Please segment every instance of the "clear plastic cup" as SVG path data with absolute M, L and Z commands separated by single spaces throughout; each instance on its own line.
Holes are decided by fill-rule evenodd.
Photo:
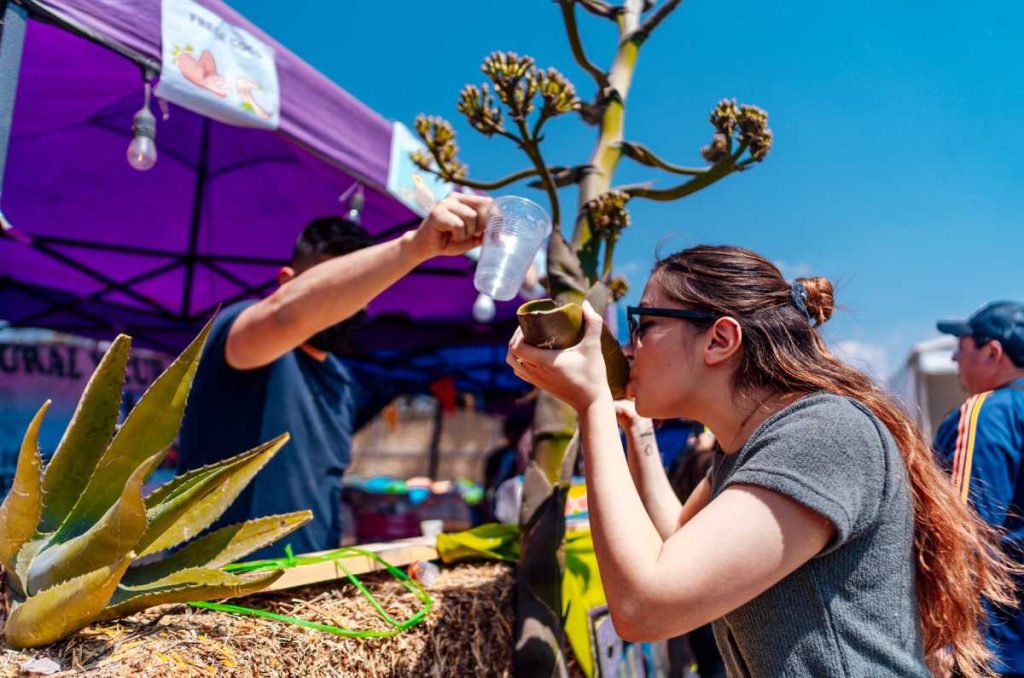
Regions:
M 478 291 L 495 299 L 505 301 L 515 297 L 543 240 L 552 232 L 551 218 L 541 206 L 530 200 L 515 196 L 502 196 L 494 200 L 489 211 L 484 237 L 474 279 L 474 285 Z

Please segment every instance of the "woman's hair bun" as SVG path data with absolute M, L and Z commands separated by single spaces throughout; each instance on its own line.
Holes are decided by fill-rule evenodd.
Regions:
M 804 277 L 796 279 L 803 287 L 805 291 L 804 301 L 809 315 L 816 325 L 820 326 L 831 318 L 834 311 L 834 289 L 832 283 L 825 277 Z

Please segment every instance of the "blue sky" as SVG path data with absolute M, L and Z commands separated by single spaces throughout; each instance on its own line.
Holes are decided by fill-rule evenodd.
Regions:
M 985 301 L 997 298 L 1024 299 L 1024 227 L 1024 124 L 1024 66 L 1018 44 L 1024 29 L 1024 5 L 1018 2 L 871 2 L 837 3 L 686 0 L 643 48 L 628 103 L 626 134 L 678 164 L 700 164 L 699 149 L 710 138 L 707 113 L 722 96 L 767 109 L 776 144 L 766 163 L 678 203 L 632 202 L 633 223 L 616 252 L 617 268 L 632 280 L 631 300 L 638 297 L 658 240 L 668 237 L 667 252 L 698 242 L 738 244 L 754 249 L 780 264 L 787 275 L 823 275 L 834 281 L 842 308 L 823 330 L 831 343 L 879 373 L 897 368 L 913 343 L 934 336 L 938 317 L 962 317 Z M 513 49 L 567 74 L 585 99 L 592 95 L 592 84 L 572 60 L 556 4 L 547 0 L 416 2 L 272 2 L 268 0 L 233 0 L 232 5 L 340 85 L 385 116 L 410 125 L 417 112 L 440 113 L 456 124 L 463 156 L 474 178 L 491 179 L 524 166 L 519 152 L 502 140 L 486 141 L 460 120 L 453 104 L 462 85 L 483 81 L 478 65 L 492 49 Z M 593 130 L 568 117 L 550 125 L 545 155 L 551 164 L 584 163 L 594 142 Z M 590 59 L 604 67 L 610 63 L 615 37 L 609 23 L 580 14 Z M 622 162 L 616 182 L 654 179 L 663 187 L 672 179 Z M 576 197 L 566 193 L 562 205 L 573 205 Z M 509 192 L 534 193 L 533 189 L 514 187 Z

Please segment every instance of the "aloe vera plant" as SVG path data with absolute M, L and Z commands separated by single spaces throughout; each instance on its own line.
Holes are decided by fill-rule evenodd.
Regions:
M 287 433 L 234 457 L 182 474 L 144 497 L 142 489 L 146 477 L 159 465 L 179 429 L 187 398 L 210 324 L 147 390 L 120 427 L 116 426 L 131 338 L 121 335 L 113 342 L 90 379 L 70 423 L 44 471 L 38 445 L 39 430 L 50 402 L 44 403 L 28 427 L 22 443 L 12 488 L 0 507 L 0 560 L 6 581 L 10 611 L 3 631 L 7 641 L 14 648 L 34 647 L 55 642 L 94 622 L 114 618 L 156 605 L 244 595 L 265 588 L 282 574 L 280 570 L 252 575 L 233 575 L 218 569 L 298 529 L 313 517 L 309 510 L 267 517 L 211 531 L 160 560 L 135 561 L 178 546 L 205 531 L 228 507 L 246 485 L 288 440 Z

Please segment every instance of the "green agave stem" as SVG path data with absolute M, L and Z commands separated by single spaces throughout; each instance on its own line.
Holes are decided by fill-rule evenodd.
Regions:
M 516 644 L 513 661 L 516 675 L 565 676 L 567 672 L 562 650 L 564 639 L 561 617 L 563 607 L 560 586 L 564 565 L 564 502 L 567 483 L 564 468 L 573 464 L 566 454 L 576 426 L 574 411 L 543 391 L 539 394 L 534 425 L 535 438 L 525 485 L 520 521 L 522 527 L 521 550 L 517 578 Z M 619 41 L 612 67 L 607 76 L 608 87 L 599 92 L 598 99 L 604 102 L 599 121 L 597 142 L 587 162 L 594 170 L 582 178 L 579 186 L 577 215 L 570 247 L 578 258 L 578 271 L 584 279 L 576 280 L 575 285 L 551 287 L 556 300 L 548 302 L 553 306 L 580 301 L 578 291 L 597 281 L 600 240 L 591 232 L 584 204 L 610 189 L 612 177 L 622 153 L 618 145 L 624 138 L 625 102 L 631 85 L 640 45 L 626 38 L 638 26 L 644 0 L 625 0 L 625 5 L 615 18 L 618 25 Z M 570 320 L 576 315 L 572 311 L 534 308 L 552 319 L 526 311 L 526 327 Z M 557 231 L 548 244 L 549 277 L 552 265 L 565 267 L 562 240 Z M 613 365 L 606 355 L 606 367 Z
M 581 181 L 578 199 L 578 213 L 571 242 L 572 246 L 579 254 L 582 267 L 591 282 L 597 281 L 599 239 L 593 238 L 583 205 L 610 189 L 613 175 L 623 154 L 619 145 L 624 140 L 625 120 L 625 105 L 635 71 L 640 45 L 628 39 L 629 34 L 637 28 L 641 4 L 631 0 L 616 18 L 619 36 L 619 46 L 608 76 L 609 92 L 600 119 L 597 142 L 591 153 L 589 163 L 597 169 Z
M 668 163 L 641 144 L 624 142 L 626 104 L 641 47 L 654 31 L 680 4 L 682 0 L 622 0 L 617 4 L 602 0 L 557 0 L 574 60 L 598 85 L 593 101 L 577 106 L 583 122 L 597 127 L 597 139 L 583 173 L 553 177 L 540 151 L 542 114 L 530 132 L 522 119 L 516 120 L 519 134 L 506 130 L 494 132 L 514 141 L 533 163 L 540 180 L 529 185 L 542 187 L 551 202 L 554 228 L 548 247 L 547 285 L 552 299 L 525 305 L 518 317 L 529 344 L 552 347 L 570 346 L 579 339 L 583 317 L 577 304 L 607 282 L 613 269 L 616 238 L 596 234 L 585 206 L 612 189 L 612 178 L 623 155 L 658 170 L 686 178 L 673 187 L 657 189 L 644 185 L 617 188 L 629 197 L 661 201 L 682 199 L 760 160 L 771 140 L 768 129 L 761 134 L 759 158 L 741 159 L 745 146 L 733 153 L 731 134 L 727 138 L 728 155 L 709 168 L 692 168 Z M 560 578 L 563 570 L 560 547 L 564 533 L 563 503 L 567 480 L 578 445 L 569 445 L 577 424 L 572 410 L 546 392 L 538 394 L 531 461 L 527 471 L 520 522 L 523 529 L 517 583 L 517 618 L 514 668 L 517 675 L 566 676 L 562 647 Z M 576 7 L 615 23 L 619 37 L 611 68 L 605 73 L 587 57 L 576 21 Z M 602 349 L 613 395 L 622 396 L 629 368 L 613 337 L 602 334 Z M 578 182 L 578 204 L 571 240 L 564 237 L 556 188 Z M 598 312 L 604 312 L 610 298 L 606 293 L 590 301 Z M 434 144 L 427 144 L 439 167 L 445 167 Z M 475 184 L 464 177 L 445 177 L 468 187 Z M 720 123 L 711 121 L 720 132 Z
M 613 256 L 616 244 L 617 244 L 617 238 L 609 238 L 606 243 L 605 247 L 604 262 L 601 275 L 601 280 L 607 280 L 611 275 L 613 264 Z

